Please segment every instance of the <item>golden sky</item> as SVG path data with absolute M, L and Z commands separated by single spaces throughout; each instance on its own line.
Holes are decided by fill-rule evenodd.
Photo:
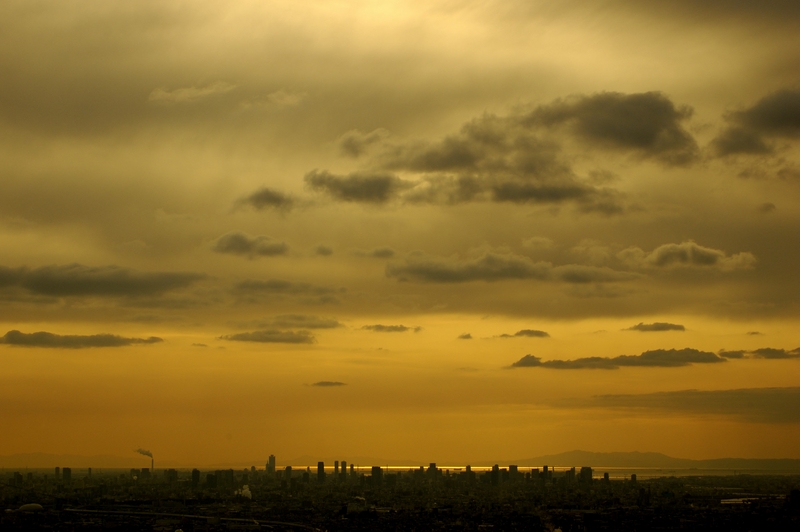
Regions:
M 144 446 L 160 459 L 199 464 L 276 456 L 364 456 L 446 462 L 523 458 L 576 449 L 595 451 L 654 451 L 687 458 L 800 457 L 800 44 L 797 1 L 542 1 L 520 0 L 135 2 L 6 0 L 0 4 L 0 358 L 0 453 L 128 454 Z

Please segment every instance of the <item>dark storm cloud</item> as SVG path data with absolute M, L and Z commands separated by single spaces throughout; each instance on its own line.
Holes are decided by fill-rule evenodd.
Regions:
M 257 210 L 262 210 L 270 208 L 284 211 L 289 210 L 294 206 L 294 201 L 292 197 L 282 192 L 274 190 L 269 188 L 263 187 L 238 202 L 241 205 L 248 205 Z
M 789 137 L 795 137 L 800 136 L 800 90 L 784 89 L 766 96 L 748 109 L 730 114 L 730 119 L 743 126 L 768 134 Z
M 225 340 L 234 341 L 264 343 L 312 344 L 316 342 L 315 338 L 309 331 L 287 331 L 275 329 L 265 329 L 251 332 L 247 332 L 221 336 L 220 338 Z
M 688 241 L 678 244 L 665 244 L 648 253 L 636 247 L 628 248 L 618 253 L 617 257 L 631 266 L 639 268 L 659 268 L 682 267 L 713 268 L 728 271 L 753 268 L 756 262 L 755 256 L 747 251 L 728 256 L 724 251 L 701 246 L 692 241 Z
M 547 338 L 551 336 L 545 331 L 528 329 L 524 329 L 518 331 L 512 335 L 513 334 L 504 334 L 498 336 L 501 338 L 526 337 Z
M 676 108 L 672 101 L 659 92 L 628 94 L 610 92 L 586 96 L 580 96 L 554 102 L 537 108 L 525 117 L 526 122 L 552 127 L 564 126 L 575 135 L 594 146 L 635 152 L 646 158 L 653 158 L 667 165 L 688 165 L 697 158 L 698 148 L 694 139 L 680 124 L 691 117 L 693 111 L 687 107 Z
M 186 272 L 143 272 L 115 266 L 92 267 L 79 264 L 45 266 L 33 269 L 20 267 L 16 269 L 0 267 L 0 287 L 9 287 L 18 286 L 33 294 L 57 297 L 83 296 L 132 297 L 161 295 L 166 292 L 186 287 L 205 277 L 201 274 Z
M 567 202 L 579 202 L 582 211 L 615 214 L 623 210 L 614 194 L 581 182 L 573 173 L 569 163 L 562 157 L 560 144 L 553 139 L 543 138 L 538 128 L 524 122 L 517 112 L 507 116 L 484 115 L 465 124 L 458 133 L 435 142 L 414 142 L 394 146 L 384 151 L 377 163 L 390 170 L 411 172 L 421 176 L 412 189 L 402 195 L 407 203 L 455 204 L 476 201 L 510 202 L 520 204 L 559 204 Z
M 685 327 L 682 325 L 663 322 L 657 322 L 646 324 L 641 322 L 625 330 L 644 332 L 680 331 L 685 331 Z
M 379 128 L 368 133 L 364 133 L 358 130 L 352 130 L 345 133 L 339 138 L 338 143 L 341 152 L 345 155 L 356 158 L 365 153 L 370 146 L 379 142 L 389 136 L 389 131 Z
M 465 333 L 460 335 L 456 338 L 463 340 L 469 340 L 473 339 L 472 335 L 469 333 Z
M 386 275 L 390 277 L 394 277 L 401 281 L 410 280 L 439 283 L 457 283 L 475 281 L 495 281 L 507 279 L 546 279 L 550 276 L 552 267 L 549 263 L 541 262 L 534 262 L 527 257 L 511 254 L 500 254 L 488 252 L 481 257 L 465 261 L 434 258 L 418 253 L 410 254 L 403 264 L 387 264 Z
M 771 138 L 775 137 L 790 138 L 800 137 L 800 89 L 784 89 L 763 97 L 750 108 L 730 113 L 725 117 L 728 125 L 711 143 L 712 148 L 718 156 L 737 154 L 762 154 L 774 151 L 767 143 L 764 137 Z
M 780 423 L 800 423 L 800 387 L 788 387 L 786 388 L 758 388 L 708 391 L 688 390 L 642 394 L 618 395 L 605 395 L 595 396 L 588 400 L 578 402 L 583 406 L 609 408 L 620 408 L 650 412 L 669 412 L 685 414 L 722 415 L 738 418 L 753 422 Z M 569 406 L 579 406 L 576 402 Z
M 713 149 L 718 156 L 724 156 L 734 154 L 762 154 L 771 153 L 772 149 L 767 145 L 759 133 L 740 127 L 730 127 L 722 132 L 712 140 L 711 144 Z
M 554 369 L 618 369 L 622 367 L 680 367 L 694 364 L 726 362 L 726 359 L 713 353 L 690 348 L 678 349 L 672 349 L 666 350 L 662 349 L 646 351 L 639 355 L 622 355 L 615 357 L 587 357 L 570 360 L 554 360 L 542 361 L 540 357 L 533 356 L 529 354 L 511 364 L 511 368 L 524 367 L 540 367 Z
M 242 232 L 230 232 L 220 237 L 215 243 L 212 250 L 218 253 L 240 255 L 252 258 L 263 256 L 270 256 L 285 255 L 289 248 L 284 242 L 277 241 L 268 236 L 262 235 L 252 237 Z
M 142 338 L 128 338 L 110 334 L 82 335 L 62 335 L 46 332 L 23 333 L 18 330 L 10 330 L 0 339 L 0 343 L 16 346 L 29 347 L 60 348 L 76 349 L 98 347 L 120 347 L 138 344 L 150 344 L 162 342 L 161 338 L 156 337 Z
M 613 215 L 625 212 L 619 191 L 609 188 L 596 188 L 597 180 L 591 176 L 583 180 L 573 172 L 570 154 L 564 154 L 562 148 L 564 136 L 577 138 L 595 148 L 621 150 L 657 160 L 667 165 L 687 165 L 696 158 L 698 150 L 693 138 L 680 124 L 691 116 L 690 108 L 678 108 L 663 94 L 652 92 L 637 94 L 604 93 L 567 99 L 540 106 L 529 112 L 516 110 L 505 116 L 486 114 L 464 124 L 459 131 L 436 141 L 415 141 L 384 143 L 381 150 L 371 159 L 371 167 L 384 170 L 338 176 L 325 171 L 316 170 L 306 175 L 306 182 L 312 189 L 326 192 L 338 200 L 382 204 L 394 199 L 413 204 L 425 203 L 450 205 L 467 202 L 486 201 L 549 205 L 569 203 L 575 204 L 580 212 Z M 360 154 L 362 133 L 347 136 L 351 155 Z M 413 174 L 414 180 L 404 180 L 397 176 L 397 172 Z
M 315 170 L 306 174 L 304 179 L 307 185 L 313 190 L 327 193 L 335 199 L 347 202 L 382 204 L 396 198 L 401 191 L 409 188 L 414 185 L 391 174 L 385 173 L 353 173 L 346 176 L 338 176 L 326 171 Z
M 373 325 L 366 325 L 361 328 L 375 332 L 404 332 L 411 331 L 418 332 L 423 328 L 419 327 L 409 327 L 402 325 L 387 325 L 377 324 Z
M 310 386 L 321 387 L 337 387 L 344 386 L 347 384 L 346 383 L 338 381 L 319 381 L 314 383 Z

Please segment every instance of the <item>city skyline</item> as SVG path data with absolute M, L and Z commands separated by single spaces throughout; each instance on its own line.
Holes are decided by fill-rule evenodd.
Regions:
M 796 247 L 800 216 L 800 9 L 796 2 L 684 1 L 645 6 L 631 0 L 569 1 L 416 0 L 312 2 L 256 1 L 124 4 L 11 0 L 0 5 L 0 136 L 0 361 L 0 457 L 26 453 L 127 457 L 137 451 L 155 463 L 211 464 L 265 457 L 368 457 L 442 463 L 544 456 L 577 449 L 595 452 L 651 452 L 689 459 L 800 459 L 800 248 Z

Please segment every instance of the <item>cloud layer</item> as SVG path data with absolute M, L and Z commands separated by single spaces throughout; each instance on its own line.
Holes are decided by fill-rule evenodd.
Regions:
M 347 384 L 346 383 L 338 381 L 319 381 L 314 383 L 313 382 L 312 386 L 319 387 L 339 387 L 344 386 Z
M 705 364 L 724 363 L 726 359 L 713 353 L 690 348 L 682 349 L 661 349 L 646 351 L 639 355 L 622 355 L 615 357 L 587 357 L 570 360 L 551 360 L 543 361 L 538 357 L 528 354 L 512 364 L 511 368 L 532 367 L 539 367 L 553 369 L 618 369 L 622 367 L 680 367 L 695 364 Z
M 252 258 L 263 256 L 272 256 L 285 255 L 288 251 L 288 246 L 283 242 L 276 241 L 270 237 L 262 235 L 253 237 L 241 232 L 231 232 L 222 236 L 217 240 L 212 248 L 217 253 L 240 255 Z
M 628 330 L 643 332 L 652 332 L 675 331 L 685 331 L 684 325 L 662 322 L 657 322 L 646 324 L 641 322 L 627 329 Z
M 265 329 L 256 331 L 239 333 L 219 337 L 225 340 L 241 342 L 270 343 L 301 344 L 312 344 L 316 342 L 316 338 L 309 331 L 292 331 L 273 329 Z
M 421 330 L 421 327 L 410 327 L 402 325 L 391 325 L 376 324 L 372 325 L 366 325 L 362 326 L 362 330 L 367 330 L 375 332 L 387 333 L 412 331 L 417 332 Z
M 203 274 L 184 272 L 143 272 L 116 266 L 92 267 L 79 264 L 45 266 L 32 269 L 25 267 L 15 269 L 0 266 L 0 288 L 9 287 L 20 287 L 34 294 L 54 297 L 85 296 L 128 297 L 161 295 L 167 292 L 187 287 L 204 278 Z
M 525 337 L 543 338 L 547 338 L 551 336 L 547 332 L 539 330 L 528 329 L 520 330 L 513 334 L 503 334 L 498 337 L 502 338 Z
M 135 345 L 161 343 L 162 339 L 157 337 L 141 338 L 129 338 L 111 334 L 79 335 L 60 335 L 48 332 L 23 333 L 18 330 L 10 330 L 0 339 L 0 343 L 13 346 L 28 347 L 59 348 L 76 349 L 98 347 L 119 347 Z

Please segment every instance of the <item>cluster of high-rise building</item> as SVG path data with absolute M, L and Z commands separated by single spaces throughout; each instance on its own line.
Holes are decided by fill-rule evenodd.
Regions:
M 244 523 L 281 529 L 312 527 L 325 530 L 436 530 L 440 529 L 555 530 L 677 529 L 690 522 L 695 529 L 758 529 L 758 523 L 780 524 L 779 529 L 797 529 L 800 524 L 800 476 L 766 477 L 749 476 L 637 479 L 635 475 L 610 479 L 607 472 L 595 479 L 592 467 L 568 468 L 506 466 L 443 468 L 432 462 L 426 467 L 394 468 L 375 466 L 358 468 L 344 461 L 309 466 L 279 467 L 272 455 L 264 468 L 205 470 L 147 469 L 93 471 L 58 468 L 55 482 L 51 470 L 0 472 L 0 531 L 71 528 L 148 529 L 163 526 L 167 515 L 176 516 L 173 529 L 226 530 Z

